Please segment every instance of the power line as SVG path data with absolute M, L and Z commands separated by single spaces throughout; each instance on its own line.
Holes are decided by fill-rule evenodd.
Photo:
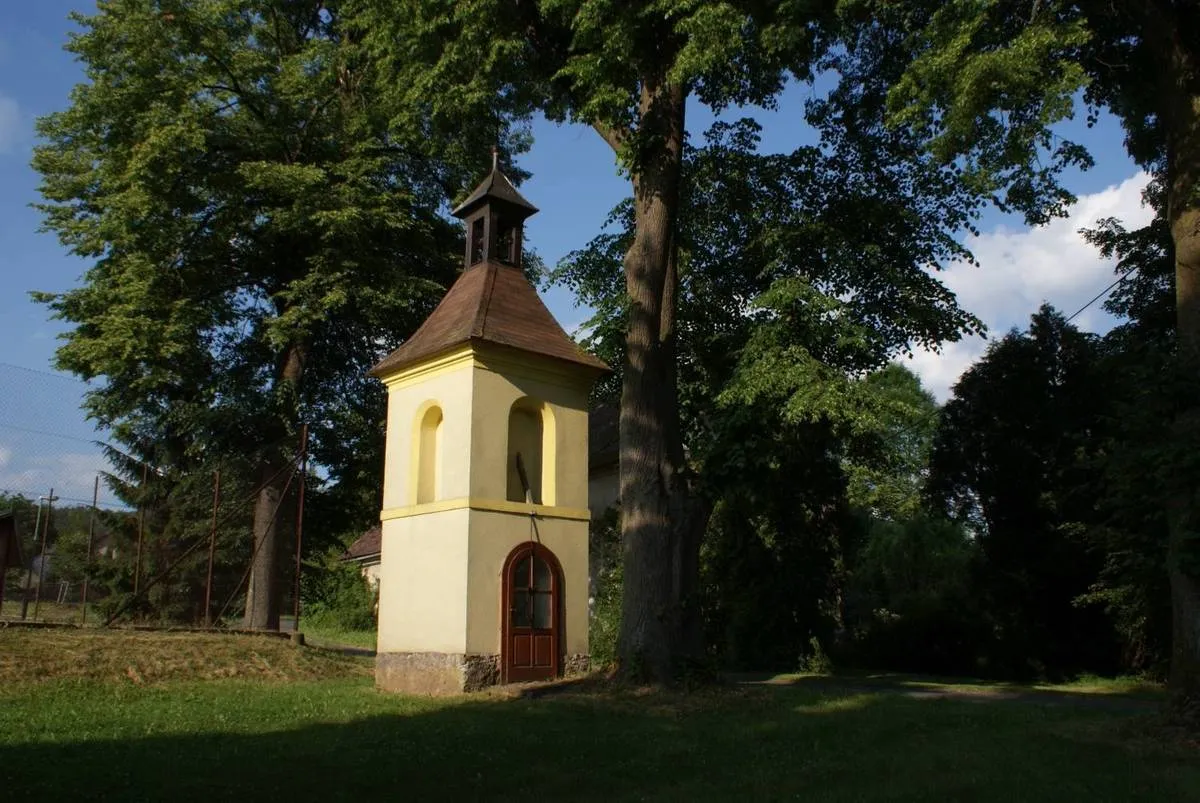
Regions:
M 93 386 L 88 382 L 64 373 L 32 368 L 27 367 L 6 362 L 0 361 L 0 367 L 5 368 L 9 368 L 50 377 L 88 387 Z
M 1104 297 L 1120 284 L 1126 278 L 1136 270 L 1136 265 L 1127 270 L 1103 290 L 1070 316 L 1066 318 L 1066 323 L 1070 323 L 1075 318 L 1090 307 L 1094 303 Z
M 89 444 L 95 446 L 105 446 L 110 445 L 106 441 L 95 439 L 84 438 L 30 428 L 9 424 L 0 424 L 0 428 L 18 431 L 26 433 L 69 440 Z

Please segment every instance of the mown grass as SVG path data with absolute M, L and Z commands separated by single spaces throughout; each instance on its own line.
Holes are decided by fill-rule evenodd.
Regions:
M 306 641 L 319 645 L 340 646 L 348 646 L 363 649 L 374 650 L 376 646 L 376 630 L 359 630 L 349 629 L 321 621 L 302 620 L 301 629 L 305 636 Z
M 285 638 L 251 635 L 125 631 L 120 630 L 36 629 L 0 627 L 0 687 L 67 681 L 125 681 L 137 685 L 177 680 L 208 680 L 224 678 L 251 678 L 285 681 L 364 676 L 371 674 L 371 662 L 326 651 L 296 648 Z
M 369 678 L 338 670 L 319 679 L 282 682 L 271 675 L 142 683 L 107 671 L 96 677 L 52 677 L 39 683 L 0 684 L 0 785 L 5 799 L 190 800 L 558 800 L 1053 801 L 1200 801 L 1200 757 L 1192 747 L 1158 738 L 1144 714 L 985 700 L 914 700 L 888 691 L 826 690 L 802 684 L 718 689 L 687 695 L 586 685 L 533 699 L 513 690 L 453 699 L 410 698 L 376 692 Z

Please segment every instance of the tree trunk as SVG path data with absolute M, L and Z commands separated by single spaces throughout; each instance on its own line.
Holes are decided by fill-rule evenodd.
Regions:
M 1193 464 L 1200 427 L 1200 301 L 1200 172 L 1200 58 L 1181 39 L 1185 32 L 1165 24 L 1150 36 L 1163 60 L 1160 89 L 1167 143 L 1167 213 L 1173 240 L 1175 262 L 1178 363 L 1182 385 L 1182 403 L 1175 420 L 1175 443 L 1183 460 Z M 1200 577 L 1200 512 L 1197 508 L 1196 475 L 1181 464 L 1175 473 L 1183 483 L 1172 490 L 1168 513 L 1169 533 L 1167 564 L 1172 600 L 1172 649 L 1169 684 L 1176 709 L 1195 715 L 1200 713 Z
M 287 469 L 288 463 L 272 447 L 264 457 L 259 470 L 259 488 L 255 501 L 253 516 L 253 554 L 244 617 L 244 626 L 248 629 L 278 630 L 281 605 L 282 585 L 279 581 L 280 557 L 280 522 L 287 520 L 281 510 L 291 473 Z M 306 352 L 303 346 L 294 344 L 287 349 L 281 361 L 275 391 L 277 399 L 283 397 L 285 410 L 296 410 L 295 399 L 303 375 Z
M 644 80 L 639 107 L 640 118 L 633 175 L 635 235 L 624 265 L 630 306 L 620 423 L 620 476 L 624 581 L 621 630 L 617 650 L 624 675 L 666 684 L 676 680 L 685 660 L 698 649 L 691 596 L 697 583 L 699 539 L 695 504 L 684 470 L 684 458 L 678 415 L 675 356 L 675 302 L 678 279 L 675 270 L 675 235 L 684 137 L 685 90 L 660 76 Z

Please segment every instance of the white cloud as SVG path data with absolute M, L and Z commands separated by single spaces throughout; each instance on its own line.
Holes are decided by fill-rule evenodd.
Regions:
M 0 446 L 0 490 L 20 493 L 31 499 L 47 494 L 53 488 L 55 496 L 63 500 L 63 504 L 78 504 L 90 502 L 92 496 L 94 479 L 100 472 L 112 470 L 100 452 L 77 452 L 39 453 L 29 448 Z M 101 481 L 99 503 L 108 506 L 119 503 Z
M 0 94 L 0 154 L 10 152 L 16 144 L 20 136 L 22 124 L 20 109 L 15 99 Z
M 1069 216 L 1036 228 L 1020 230 L 1002 226 L 966 239 L 966 244 L 980 263 L 978 267 L 957 263 L 938 275 L 957 296 L 961 306 L 985 321 L 991 338 L 1002 337 L 1011 327 L 1024 328 L 1030 316 L 1045 301 L 1069 316 L 1115 279 L 1113 261 L 1101 259 L 1096 249 L 1085 242 L 1078 229 L 1092 227 L 1099 218 L 1116 217 L 1128 228 L 1142 227 L 1152 219 L 1152 211 L 1142 205 L 1141 195 L 1150 177 L 1140 172 L 1121 183 L 1079 198 Z M 944 402 L 961 373 L 984 352 L 986 341 L 977 337 L 944 346 L 941 353 L 917 352 L 909 364 L 938 399 Z M 1081 329 L 1103 332 L 1113 324 L 1098 302 L 1073 320 Z

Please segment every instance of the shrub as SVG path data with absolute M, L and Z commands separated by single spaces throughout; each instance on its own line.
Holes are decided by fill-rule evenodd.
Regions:
M 319 566 L 309 569 L 310 574 L 305 597 L 303 613 L 308 622 L 313 625 L 349 630 L 365 631 L 376 629 L 375 614 L 376 591 L 365 579 L 356 565 L 341 561 L 335 553 L 325 555 Z

